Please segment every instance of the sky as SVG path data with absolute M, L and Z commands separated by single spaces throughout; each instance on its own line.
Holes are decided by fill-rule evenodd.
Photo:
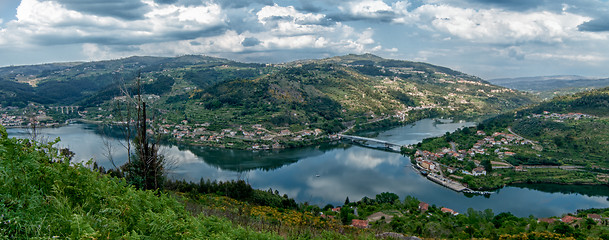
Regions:
M 55 62 L 105 60 L 133 56 L 177 56 L 191 54 L 199 54 L 249 62 L 275 63 L 304 59 L 317 59 L 339 55 L 371 53 L 386 58 L 426 62 L 451 68 L 487 79 L 509 77 L 557 75 L 577 75 L 609 78 L 609 0 L 357 0 L 82 0 L 0 0 L 0 66 L 33 64 Z

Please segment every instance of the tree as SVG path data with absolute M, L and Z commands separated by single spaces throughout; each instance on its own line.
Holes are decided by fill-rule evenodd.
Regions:
M 132 98 L 128 91 L 125 90 L 126 98 L 129 100 L 126 105 L 127 119 L 126 123 L 127 145 L 129 159 L 127 163 L 121 167 L 124 173 L 127 182 L 135 186 L 140 189 L 152 190 L 161 189 L 165 180 L 164 172 L 165 168 L 165 157 L 159 153 L 158 143 L 160 139 L 158 134 L 155 140 L 148 136 L 148 122 L 146 104 L 142 99 L 141 92 L 140 74 L 136 79 L 136 97 Z M 135 128 L 136 134 L 133 140 L 129 139 L 131 132 L 131 121 L 130 117 L 131 109 L 130 105 L 134 105 L 136 111 Z M 134 146 L 136 152 L 131 155 L 131 141 Z
M 350 202 L 348 195 L 345 200 L 344 206 L 345 204 L 345 206 L 349 204 Z
M 349 224 L 353 218 L 352 214 L 352 210 L 349 207 L 343 206 L 340 211 L 340 218 L 341 222 L 345 225 Z
M 388 203 L 392 204 L 399 199 L 399 196 L 396 194 L 394 193 L 384 192 L 376 195 L 376 198 L 375 198 L 378 203 Z
M 487 173 L 493 172 L 492 171 L 492 164 L 490 160 L 488 159 L 486 159 L 480 162 L 482 163 L 479 163 L 483 166 Z

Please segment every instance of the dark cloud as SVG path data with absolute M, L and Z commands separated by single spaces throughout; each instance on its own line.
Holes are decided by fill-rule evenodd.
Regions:
M 325 10 L 322 7 L 315 5 L 309 0 L 300 0 L 300 6 L 296 8 L 298 9 L 296 10 L 303 11 L 313 13 L 319 13 Z
M 173 4 L 177 2 L 179 0 L 154 0 L 155 3 L 160 4 Z
M 272 0 L 218 0 L 217 2 L 224 8 L 242 8 L 247 7 L 254 4 L 270 5 L 274 4 Z
M 108 34 L 96 36 L 78 36 L 67 34 L 45 34 L 33 39 L 33 42 L 39 45 L 45 46 L 62 45 L 70 44 L 91 43 L 110 46 L 130 45 L 134 45 L 173 41 L 190 40 L 202 37 L 209 37 L 221 35 L 226 32 L 226 26 L 217 26 L 205 29 L 188 31 L 172 31 L 163 33 L 156 36 L 148 37 L 131 36 L 127 34 Z
M 46 0 L 49 1 L 54 1 L 59 3 L 68 9 L 80 12 L 91 14 L 98 16 L 113 17 L 128 20 L 135 20 L 142 19 L 144 15 L 150 10 L 148 6 L 139 0 L 64 0 Z
M 508 56 L 517 60 L 524 60 L 525 56 L 525 54 L 515 49 L 509 49 L 508 52 Z
M 474 0 L 470 2 L 481 3 L 479 4 L 488 5 L 501 8 L 513 10 L 526 10 L 538 8 L 541 6 L 546 5 L 547 1 L 543 0 Z M 555 2 L 558 7 L 561 3 Z
M 250 37 L 252 38 L 246 38 L 241 42 L 242 46 L 246 47 L 250 47 L 258 45 L 262 42 L 256 38 Z
M 598 32 L 602 32 L 609 31 L 609 18 L 605 17 L 606 18 L 598 18 L 584 23 L 578 26 L 579 31 Z

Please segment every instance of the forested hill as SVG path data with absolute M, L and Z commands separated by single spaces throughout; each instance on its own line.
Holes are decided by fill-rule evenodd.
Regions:
M 490 84 L 479 78 L 446 68 L 425 63 L 386 59 L 370 54 L 359 55 L 348 55 L 317 60 L 305 60 L 279 64 L 242 63 L 224 59 L 201 56 L 185 56 L 172 58 L 150 57 L 133 57 L 116 60 L 81 63 L 70 63 L 0 68 L 0 102 L 2 106 L 24 106 L 31 102 L 49 106 L 76 105 L 96 120 L 110 118 L 109 113 L 116 105 L 111 102 L 121 95 L 120 87 L 124 86 L 132 93 L 137 92 L 133 83 L 137 76 L 141 77 L 141 91 L 150 101 L 152 109 L 160 109 L 164 120 L 171 124 L 186 120 L 192 124 L 205 124 L 210 131 L 216 132 L 223 129 L 243 129 L 239 126 L 263 124 L 266 129 L 278 130 L 288 126 L 292 132 L 322 130 L 327 134 L 343 130 L 354 124 L 387 120 L 404 122 L 424 117 L 449 116 L 474 117 L 497 113 L 532 103 L 532 97 L 528 94 Z
M 136 56 L 122 59 L 92 62 L 53 63 L 39 65 L 0 67 L 0 103 L 4 106 L 24 106 L 30 101 L 41 104 L 73 105 L 83 103 L 85 99 L 104 92 L 111 91 L 115 94 L 114 88 L 123 81 L 132 82 L 138 72 L 147 74 L 158 73 L 168 69 L 173 69 L 192 65 L 207 66 L 214 66 L 233 62 L 228 60 L 203 56 L 189 55 L 175 58 L 155 57 L 140 57 Z
M 609 150 L 609 137 L 607 133 L 609 129 L 609 88 L 603 88 L 567 96 L 557 97 L 549 101 L 512 113 L 503 114 L 482 123 L 481 128 L 497 131 L 510 127 L 515 132 L 525 137 L 538 142 L 541 147 L 542 151 L 538 153 L 531 150 L 523 151 L 520 155 L 520 159 L 524 159 L 524 164 L 531 162 L 541 162 L 557 164 L 571 164 L 596 168 L 609 169 L 609 159 L 606 154 Z M 534 154 L 539 154 L 536 158 Z

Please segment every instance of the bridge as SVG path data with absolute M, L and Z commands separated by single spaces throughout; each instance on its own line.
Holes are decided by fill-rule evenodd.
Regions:
M 352 142 L 360 144 L 369 147 L 373 147 L 370 143 L 374 143 L 379 145 L 382 147 L 375 147 L 380 149 L 387 150 L 393 152 L 400 152 L 401 150 L 402 145 L 382 140 L 371 138 L 356 136 L 340 134 L 337 135 L 342 139 L 351 140 Z
M 61 112 L 63 114 L 67 114 L 74 113 L 76 109 L 77 111 L 79 107 L 80 106 L 54 106 L 49 108 L 56 110 L 54 111 Z

